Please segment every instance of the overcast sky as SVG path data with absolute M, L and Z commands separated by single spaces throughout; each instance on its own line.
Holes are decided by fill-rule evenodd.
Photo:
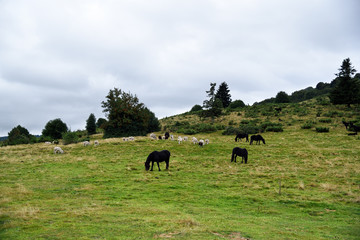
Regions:
M 344 59 L 349 57 L 355 68 L 360 70 L 360 1 L 355 0 L 120 0 L 0 0 L 0 136 L 6 136 L 13 127 L 20 125 L 28 129 L 33 134 L 40 134 L 46 123 L 60 117 L 72 130 L 85 129 L 86 121 L 92 112 L 97 118 L 104 117 L 101 105 L 109 91 L 115 87 L 136 95 L 159 119 L 188 111 L 196 104 L 202 105 L 211 82 L 216 82 L 218 87 L 223 80 L 228 84 L 232 100 L 240 99 L 249 105 L 274 96 L 280 91 L 290 93 L 310 86 L 315 87 L 318 82 L 331 82 Z

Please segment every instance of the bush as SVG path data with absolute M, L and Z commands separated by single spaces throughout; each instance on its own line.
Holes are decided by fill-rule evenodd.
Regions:
M 261 132 L 269 131 L 276 132 L 281 132 L 283 131 L 282 126 L 282 124 L 278 123 L 268 122 L 264 122 L 263 124 L 262 122 L 260 129 L 261 127 Z
M 330 123 L 333 121 L 330 119 L 319 119 L 319 122 L 324 123 Z
M 329 132 L 329 128 L 325 127 L 316 127 L 316 132 L 322 133 L 325 132 Z
M 282 126 L 270 126 L 266 128 L 266 131 L 269 132 L 283 132 L 283 130 Z
M 245 105 L 243 101 L 241 100 L 236 100 L 232 102 L 231 102 L 229 106 L 230 109 L 233 109 L 245 107 Z
M 234 126 L 230 126 L 226 128 L 224 132 L 222 132 L 222 135 L 238 135 L 236 134 L 240 133 L 240 129 L 238 128 L 232 127 Z
M 301 126 L 302 129 L 310 129 L 314 126 L 314 122 L 310 120 L 309 119 L 306 123 Z
M 77 143 L 79 138 L 78 137 L 77 133 L 75 132 L 69 132 L 71 131 L 63 133 L 62 137 L 63 139 L 63 144 L 66 145 L 68 144 Z
M 260 131 L 260 127 L 256 126 L 258 125 L 251 124 L 248 124 L 244 125 L 240 125 L 239 129 L 239 133 L 251 134 L 255 134 L 259 132 Z

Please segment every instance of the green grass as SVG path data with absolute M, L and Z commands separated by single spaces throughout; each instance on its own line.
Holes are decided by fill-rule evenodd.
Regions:
M 359 136 L 347 136 L 345 128 L 339 124 L 327 125 L 331 131 L 327 133 L 318 133 L 313 129 L 300 129 L 304 121 L 281 118 L 290 123 L 281 133 L 269 132 L 261 134 L 267 140 L 265 145 L 250 145 L 244 142 L 234 143 L 234 136 L 223 136 L 220 132 L 194 135 L 199 138 L 209 138 L 210 144 L 202 148 L 189 142 L 179 144 L 175 141 L 152 141 L 146 137 L 137 137 L 135 142 L 124 142 L 120 139 L 100 139 L 100 146 L 83 147 L 82 144 L 61 145 L 66 154 L 56 156 L 52 150 L 54 146 L 42 144 L 10 146 L 0 148 L 0 239 L 358 239 L 360 235 L 360 146 Z M 167 149 L 171 152 L 170 169 L 165 171 L 165 163 L 161 164 L 162 171 L 145 171 L 144 162 L 151 151 Z M 249 164 L 230 163 L 231 151 L 234 146 L 246 147 L 249 153 Z

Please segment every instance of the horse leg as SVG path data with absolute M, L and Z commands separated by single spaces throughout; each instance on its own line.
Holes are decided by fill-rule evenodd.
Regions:
M 169 167 L 169 161 L 166 161 L 166 168 L 168 171 Z
M 150 171 L 153 171 L 154 160 L 153 162 L 152 160 L 152 165 Z
M 157 163 L 159 171 L 161 171 L 160 166 L 158 161 Z

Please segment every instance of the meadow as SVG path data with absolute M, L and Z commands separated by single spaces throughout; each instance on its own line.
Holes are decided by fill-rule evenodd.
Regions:
M 91 136 L 91 142 L 97 138 L 101 145 L 85 147 L 81 144 L 60 145 L 66 153 L 54 155 L 53 146 L 42 144 L 8 146 L 0 148 L 0 239 L 359 239 L 360 233 L 360 136 L 348 136 L 339 116 L 330 116 L 331 121 L 319 121 L 318 117 L 333 110 L 324 108 L 319 115 L 319 107 L 310 107 L 296 115 L 283 110 L 282 114 L 270 117 L 273 122 L 281 117 L 284 127 L 284 132 L 261 132 L 267 144 L 251 145 L 243 140 L 236 143 L 233 136 L 222 135 L 222 131 L 194 134 L 199 139 L 210 139 L 210 144 L 200 147 L 189 142 L 178 143 L 170 140 L 152 140 L 148 137 L 136 137 L 134 142 L 124 142 L 120 139 L 101 139 L 101 135 Z M 164 149 L 171 151 L 169 170 L 165 170 L 165 163 L 160 164 L 161 172 L 154 164 L 154 171 L 145 171 L 144 162 L 151 151 Z M 245 148 L 249 151 L 248 164 L 230 162 L 232 149 L 237 146 Z M 320 125 L 328 127 L 330 132 L 318 133 L 312 128 L 302 130 L 301 125 L 310 120 L 315 121 Z M 246 112 L 230 114 L 217 120 L 226 125 L 230 121 L 237 123 L 246 117 Z M 194 119 L 197 117 L 183 115 L 163 120 L 164 126 L 170 122 Z M 260 113 L 255 117 L 269 120 L 269 116 Z M 185 134 L 171 133 L 176 136 Z

